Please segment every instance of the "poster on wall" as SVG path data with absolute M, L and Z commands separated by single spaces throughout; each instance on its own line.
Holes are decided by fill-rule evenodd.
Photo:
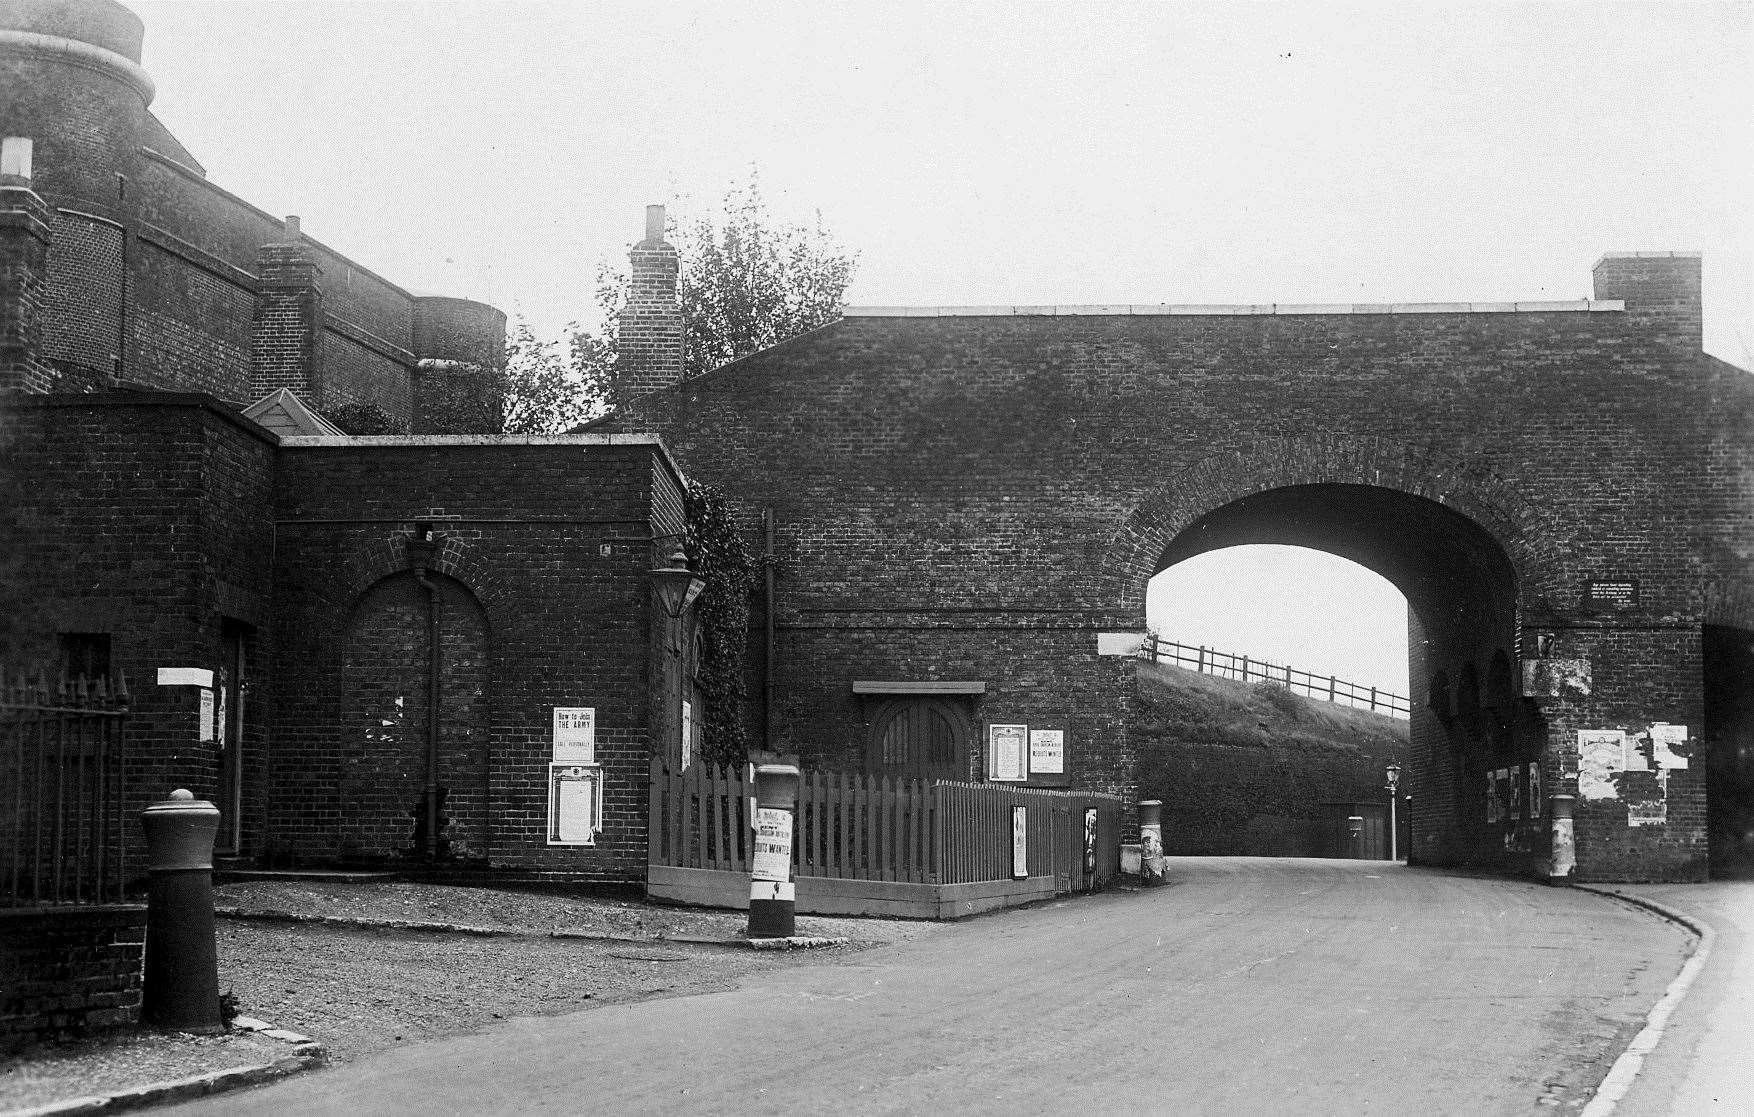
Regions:
M 1028 778 L 1027 756 L 1028 727 L 1024 725 L 1011 725 L 991 724 L 989 728 L 988 757 L 988 779 L 992 781 L 1022 782 Z
M 1028 877 L 1028 807 L 1015 804 L 1012 809 L 1013 819 L 1013 858 L 1012 875 L 1013 879 L 1024 879 Z
M 202 687 L 199 691 L 198 728 L 198 741 L 206 742 L 214 740 L 215 702 L 213 690 Z
M 554 707 L 552 711 L 553 718 L 552 741 L 552 759 L 554 763 L 581 765 L 594 764 L 595 708 Z
M 751 880 L 784 883 L 791 879 L 793 816 L 790 810 L 771 808 L 757 808 L 755 815 L 755 839 L 751 867 Z
M 554 763 L 549 765 L 549 782 L 547 844 L 553 846 L 592 846 L 602 827 L 603 779 L 601 766 Z
M 1028 770 L 1032 775 L 1065 774 L 1065 731 L 1060 729 L 1030 729 L 1029 734 L 1029 751 Z
M 694 734 L 693 707 L 691 702 L 685 699 L 681 703 L 681 740 L 680 745 L 681 769 L 686 770 L 692 763 Z
M 1545 805 L 1541 789 L 1541 776 L 1540 767 L 1537 762 L 1530 762 L 1527 766 L 1527 778 L 1529 801 L 1529 813 L 1531 818 L 1543 817 Z

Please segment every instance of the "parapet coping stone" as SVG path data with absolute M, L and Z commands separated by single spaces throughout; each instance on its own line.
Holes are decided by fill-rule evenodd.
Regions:
M 1624 299 L 1555 301 L 1485 302 L 1285 304 L 1079 304 L 959 306 L 846 306 L 841 313 L 848 318 L 1050 316 L 1269 316 L 1528 313 L 1596 313 L 1625 311 Z

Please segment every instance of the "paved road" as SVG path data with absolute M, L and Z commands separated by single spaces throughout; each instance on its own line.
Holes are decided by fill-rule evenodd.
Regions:
M 837 965 L 809 964 L 756 977 L 735 991 L 508 1022 L 485 1032 L 398 1050 L 186 1108 L 189 1113 L 905 1113 L 1164 1112 L 1182 1114 L 1511 1114 L 1575 1112 L 1680 967 L 1688 939 L 1658 917 L 1588 893 L 1367 862 L 1176 858 L 1173 887 L 1134 894 L 1114 893 L 986 917 Z
M 1617 1117 L 1697 1117 L 1754 1114 L 1754 1058 L 1750 1054 L 1750 1042 L 1754 1037 L 1754 881 L 1733 881 L 1702 884 L 1619 886 L 1619 890 L 1648 898 L 1700 918 L 1717 932 L 1712 951 L 1685 999 L 1671 1017 L 1666 1032 L 1617 1111 Z

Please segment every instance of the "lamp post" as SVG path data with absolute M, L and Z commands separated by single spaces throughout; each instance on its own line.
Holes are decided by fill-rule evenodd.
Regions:
M 1396 797 L 1401 769 L 1398 764 L 1390 763 L 1385 767 L 1386 789 L 1389 794 L 1389 810 L 1390 861 L 1399 861 L 1397 843 L 1398 834 Z
M 648 572 L 662 604 L 671 618 L 679 619 L 704 589 L 707 582 L 689 569 L 687 557 L 682 544 L 678 541 L 665 566 L 654 568 Z

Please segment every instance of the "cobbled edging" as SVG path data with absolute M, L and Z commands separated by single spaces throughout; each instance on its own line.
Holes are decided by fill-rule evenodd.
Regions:
M 321 1064 L 326 1054 L 320 1042 L 309 1037 L 248 1017 L 237 1017 L 232 1022 L 233 1028 L 258 1034 L 288 1045 L 291 1053 L 267 1063 L 243 1065 L 183 1078 L 148 1084 L 103 1094 L 86 1095 L 7 1113 L 3 1117 L 60 1117 L 64 1115 L 119 1112 L 218 1094 L 288 1076 Z

